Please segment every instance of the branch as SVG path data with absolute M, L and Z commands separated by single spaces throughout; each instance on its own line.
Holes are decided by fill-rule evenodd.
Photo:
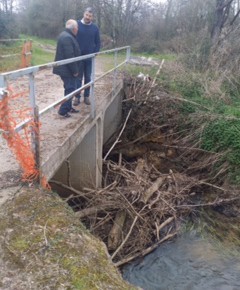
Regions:
M 115 251 L 111 257 L 111 260 L 113 260 L 116 255 L 124 245 L 128 239 L 137 221 L 138 217 L 139 216 L 136 216 L 127 235 L 121 244 L 116 251 Z
M 145 101 L 146 101 L 150 93 L 152 88 L 154 87 L 156 80 L 156 79 L 159 74 L 161 70 L 165 60 L 163 59 L 156 74 L 154 79 L 146 95 L 147 97 Z
M 230 23 L 230 25 L 234 25 L 233 24 L 239 15 L 240 13 L 240 8 Z
M 103 160 L 106 161 L 106 160 L 110 153 L 118 142 L 119 142 L 119 140 L 126 126 L 128 120 L 132 111 L 132 108 L 128 113 L 127 117 L 121 130 L 116 140 L 105 156 Z
M 221 6 L 217 6 L 217 10 L 222 10 L 233 2 L 233 0 L 231 0 L 227 1 L 227 2 L 222 4 Z
M 100 211 L 103 211 L 108 209 L 112 209 L 112 210 L 117 208 L 118 210 L 120 206 L 113 202 L 111 203 L 101 205 L 97 205 L 89 208 L 86 208 L 82 210 L 75 213 L 75 216 L 79 218 L 83 218 L 87 216 L 94 215 L 92 214 L 96 214 Z
M 117 267 L 118 267 L 131 261 L 138 257 L 147 255 L 148 254 L 154 250 L 162 243 L 165 241 L 170 239 L 174 237 L 177 233 L 175 231 L 173 234 L 169 234 L 162 239 L 158 242 L 152 246 L 148 248 L 142 252 L 141 253 L 137 253 L 134 255 L 128 258 L 122 260 L 116 263 L 113 264 Z

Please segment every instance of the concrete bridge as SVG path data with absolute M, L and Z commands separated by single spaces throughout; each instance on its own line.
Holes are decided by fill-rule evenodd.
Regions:
M 28 100 L 25 100 L 24 96 L 16 101 L 16 98 L 12 98 L 12 104 L 8 103 L 10 108 L 15 108 L 24 104 L 31 108 L 31 117 L 15 125 L 15 131 L 22 135 L 23 130 L 33 120 L 39 120 L 41 124 L 39 133 L 35 127 L 31 133 L 32 147 L 37 165 L 42 175 L 48 180 L 53 178 L 67 184 L 69 183 L 78 190 L 84 187 L 96 187 L 101 186 L 102 168 L 102 151 L 103 145 L 116 130 L 121 121 L 122 87 L 123 89 L 122 79 L 117 69 L 129 60 L 130 54 L 130 47 L 123 47 L 90 55 L 28 68 L 12 72 L 6 73 L 0 75 L 0 102 L 9 97 L 10 101 L 9 88 L 14 91 L 29 89 Z M 65 97 L 63 97 L 63 87 L 61 79 L 51 73 L 52 67 L 80 60 L 91 57 L 93 66 L 92 81 L 86 85 Z M 5 140 L 0 136 L 0 189 L 17 183 L 21 170 L 15 157 L 9 149 Z M 64 119 L 60 119 L 57 113 L 57 108 L 62 101 L 71 97 L 79 91 L 83 89 L 90 85 L 90 93 L 91 107 L 81 103 L 78 108 L 80 113 L 72 115 L 72 118 Z M 107 54 L 111 54 L 106 59 L 112 59 L 111 64 L 112 67 L 106 71 L 103 64 L 101 57 Z

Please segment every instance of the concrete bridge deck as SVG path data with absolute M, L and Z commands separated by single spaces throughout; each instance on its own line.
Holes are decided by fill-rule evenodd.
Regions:
M 74 175 L 73 182 L 75 182 L 77 188 L 80 180 L 79 173 L 84 180 L 88 175 L 88 180 L 93 178 L 92 185 L 100 184 L 99 176 L 95 176 L 88 167 L 86 160 L 90 158 L 93 167 L 98 165 L 93 165 L 93 159 L 100 158 L 102 151 L 103 140 L 108 138 L 114 131 L 121 118 L 118 106 L 121 101 L 121 97 L 122 79 L 116 78 L 115 87 L 113 91 L 113 75 L 108 75 L 95 84 L 96 119 L 91 117 L 90 106 L 85 105 L 83 102 L 76 108 L 80 110 L 80 113 L 74 114 L 68 119 L 63 119 L 58 116 L 56 108 L 45 115 L 40 119 L 41 125 L 40 131 L 41 138 L 40 142 L 41 170 L 48 181 L 58 170 L 65 160 L 69 158 L 79 146 L 89 132 L 92 132 L 83 143 L 85 147 L 81 147 L 72 159 L 74 169 L 78 168 Z M 51 70 L 47 69 L 35 74 L 37 103 L 40 110 L 48 106 L 63 95 L 63 84 L 59 77 L 52 74 Z M 12 186 L 18 183 L 21 177 L 21 170 L 15 157 L 11 152 L 2 136 L 0 136 L 0 189 Z M 103 69 L 101 65 L 101 59 L 97 58 L 96 77 L 103 73 Z M 76 162 L 80 157 L 83 163 L 79 166 Z M 112 102 L 115 102 L 114 108 L 108 109 Z

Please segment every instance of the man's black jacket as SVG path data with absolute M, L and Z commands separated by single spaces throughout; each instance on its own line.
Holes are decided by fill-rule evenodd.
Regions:
M 66 59 L 80 56 L 80 49 L 77 41 L 73 33 L 68 29 L 67 29 L 61 33 L 58 38 L 57 45 L 55 60 L 56 61 L 62 60 Z M 79 72 L 79 62 L 75 62 L 64 65 L 58 66 L 53 68 L 53 73 L 58 75 L 62 77 L 73 77 L 73 75 Z

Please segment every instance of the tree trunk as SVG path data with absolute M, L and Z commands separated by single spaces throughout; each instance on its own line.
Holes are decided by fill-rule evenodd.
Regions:
M 223 27 L 227 20 L 228 19 L 231 6 L 233 0 L 216 0 L 216 8 L 214 17 L 214 21 L 212 29 L 211 34 L 212 43 L 215 43 L 220 35 L 221 32 Z

